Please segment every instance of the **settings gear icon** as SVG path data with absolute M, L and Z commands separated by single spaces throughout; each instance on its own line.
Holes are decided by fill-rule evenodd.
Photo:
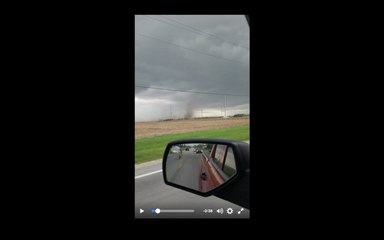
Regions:
M 231 208 L 227 208 L 227 214 L 232 214 L 233 213 L 233 209 Z

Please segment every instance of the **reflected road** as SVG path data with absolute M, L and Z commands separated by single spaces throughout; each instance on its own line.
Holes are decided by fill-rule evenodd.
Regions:
M 200 164 L 201 154 L 197 154 L 192 151 L 183 151 L 181 158 L 179 159 L 177 154 L 173 154 L 168 156 L 167 165 L 168 172 L 167 173 L 167 177 L 168 181 L 176 184 L 188 187 L 195 190 L 199 190 L 198 188 L 200 168 Z

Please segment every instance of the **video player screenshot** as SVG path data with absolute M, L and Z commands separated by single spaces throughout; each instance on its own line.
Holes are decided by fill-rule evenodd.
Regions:
M 188 219 L 193 218 L 231 218 L 246 219 L 250 218 L 249 196 L 250 192 L 249 184 L 250 118 L 249 97 L 250 91 L 249 82 L 249 42 L 250 22 L 249 15 L 135 15 L 135 201 L 135 218 L 151 219 L 172 218 Z

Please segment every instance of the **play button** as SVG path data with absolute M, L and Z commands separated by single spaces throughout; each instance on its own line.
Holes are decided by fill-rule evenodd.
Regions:
M 144 212 L 144 210 L 142 209 L 140 209 L 140 214 Z

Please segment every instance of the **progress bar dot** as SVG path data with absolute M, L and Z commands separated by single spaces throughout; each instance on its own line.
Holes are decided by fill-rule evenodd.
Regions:
M 158 208 L 156 209 L 152 209 L 152 212 L 155 213 L 159 214 L 160 213 L 160 209 Z

